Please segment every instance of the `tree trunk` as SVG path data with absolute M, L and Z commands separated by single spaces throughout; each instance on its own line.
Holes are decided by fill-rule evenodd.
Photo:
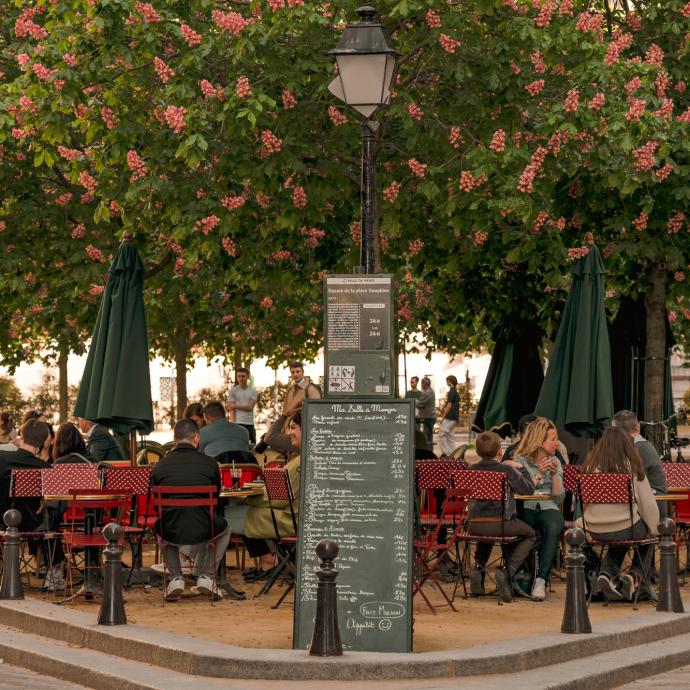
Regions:
M 650 286 L 645 296 L 646 316 L 645 389 L 645 421 L 658 423 L 663 420 L 664 378 L 664 365 L 667 354 L 666 349 L 666 325 L 665 321 L 666 305 L 666 288 L 667 276 L 666 265 L 658 258 L 650 272 Z M 646 436 L 661 453 L 663 449 L 663 428 L 659 425 L 653 426 L 647 425 L 645 431 Z
M 240 344 L 235 346 L 233 353 L 233 365 L 234 371 L 233 373 L 235 378 L 234 381 L 236 383 L 237 370 L 242 367 L 242 349 Z
M 60 350 L 58 360 L 58 376 L 59 418 L 61 424 L 66 422 L 69 416 L 68 403 L 68 373 L 67 368 L 68 354 L 65 350 Z
M 187 342 L 183 335 L 178 335 L 173 339 L 174 357 L 176 372 L 177 420 L 182 419 L 184 410 L 187 405 L 187 385 L 186 372 L 188 349 Z

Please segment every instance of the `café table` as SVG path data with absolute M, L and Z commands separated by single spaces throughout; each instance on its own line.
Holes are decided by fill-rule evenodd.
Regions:
M 536 493 L 532 494 L 515 494 L 514 498 L 517 500 L 526 501 L 552 500 L 558 497 L 551 494 Z

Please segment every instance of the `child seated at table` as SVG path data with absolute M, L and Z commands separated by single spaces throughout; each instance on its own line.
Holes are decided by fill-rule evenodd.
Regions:
M 470 470 L 479 470 L 501 472 L 506 475 L 506 494 L 503 506 L 500 501 L 470 500 L 467 531 L 472 535 L 494 537 L 507 536 L 515 536 L 520 538 L 513 546 L 506 568 L 498 568 L 495 576 L 498 594 L 505 603 L 513 600 L 513 592 L 520 596 L 532 598 L 515 583 L 514 576 L 524 562 L 536 541 L 535 531 L 530 526 L 517 518 L 516 504 L 513 492 L 520 494 L 533 494 L 535 485 L 525 468 L 520 469 L 501 462 L 501 441 L 499 436 L 492 432 L 483 432 L 476 437 L 476 451 L 481 460 L 471 466 Z M 484 594 L 483 580 L 487 562 L 492 550 L 492 543 L 479 541 L 475 553 L 475 566 L 470 576 L 471 590 L 473 594 Z

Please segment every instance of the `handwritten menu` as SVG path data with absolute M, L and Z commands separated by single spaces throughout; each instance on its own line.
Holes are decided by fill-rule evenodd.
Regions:
M 313 632 L 316 604 L 318 558 L 314 550 L 321 538 L 336 541 L 340 548 L 336 561 L 339 627 L 344 650 L 403 652 L 412 650 L 413 421 L 414 411 L 410 400 L 385 401 L 366 399 L 351 399 L 346 401 L 307 400 L 303 412 L 303 429 L 297 586 L 293 646 L 297 649 L 307 649 Z

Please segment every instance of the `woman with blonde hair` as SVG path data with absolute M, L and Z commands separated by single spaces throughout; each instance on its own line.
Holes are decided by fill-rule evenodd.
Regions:
M 600 439 L 591 452 L 582 468 L 582 473 L 603 473 L 626 474 L 631 475 L 633 495 L 632 510 L 628 503 L 606 504 L 585 503 L 583 508 L 584 520 L 587 530 L 598 542 L 615 541 L 644 538 L 658 534 L 659 511 L 654 494 L 645 473 L 641 458 L 628 433 L 617 427 L 605 429 Z M 598 583 L 607 601 L 632 600 L 642 578 L 642 568 L 648 574 L 654 554 L 654 544 L 639 546 L 631 569 L 621 577 L 621 567 L 628 550 L 627 546 L 609 547 L 601 565 Z
M 564 495 L 562 466 L 555 454 L 558 447 L 558 436 L 554 423 L 543 417 L 538 417 L 526 427 L 515 453 L 515 460 L 505 461 L 519 469 L 525 468 L 535 483 L 535 500 L 524 501 L 521 519 L 541 534 L 541 546 L 539 556 L 539 564 L 532 590 L 532 598 L 543 601 L 546 596 L 546 585 L 557 553 L 564 521 L 560 508 Z M 539 493 L 545 498 L 536 498 Z

